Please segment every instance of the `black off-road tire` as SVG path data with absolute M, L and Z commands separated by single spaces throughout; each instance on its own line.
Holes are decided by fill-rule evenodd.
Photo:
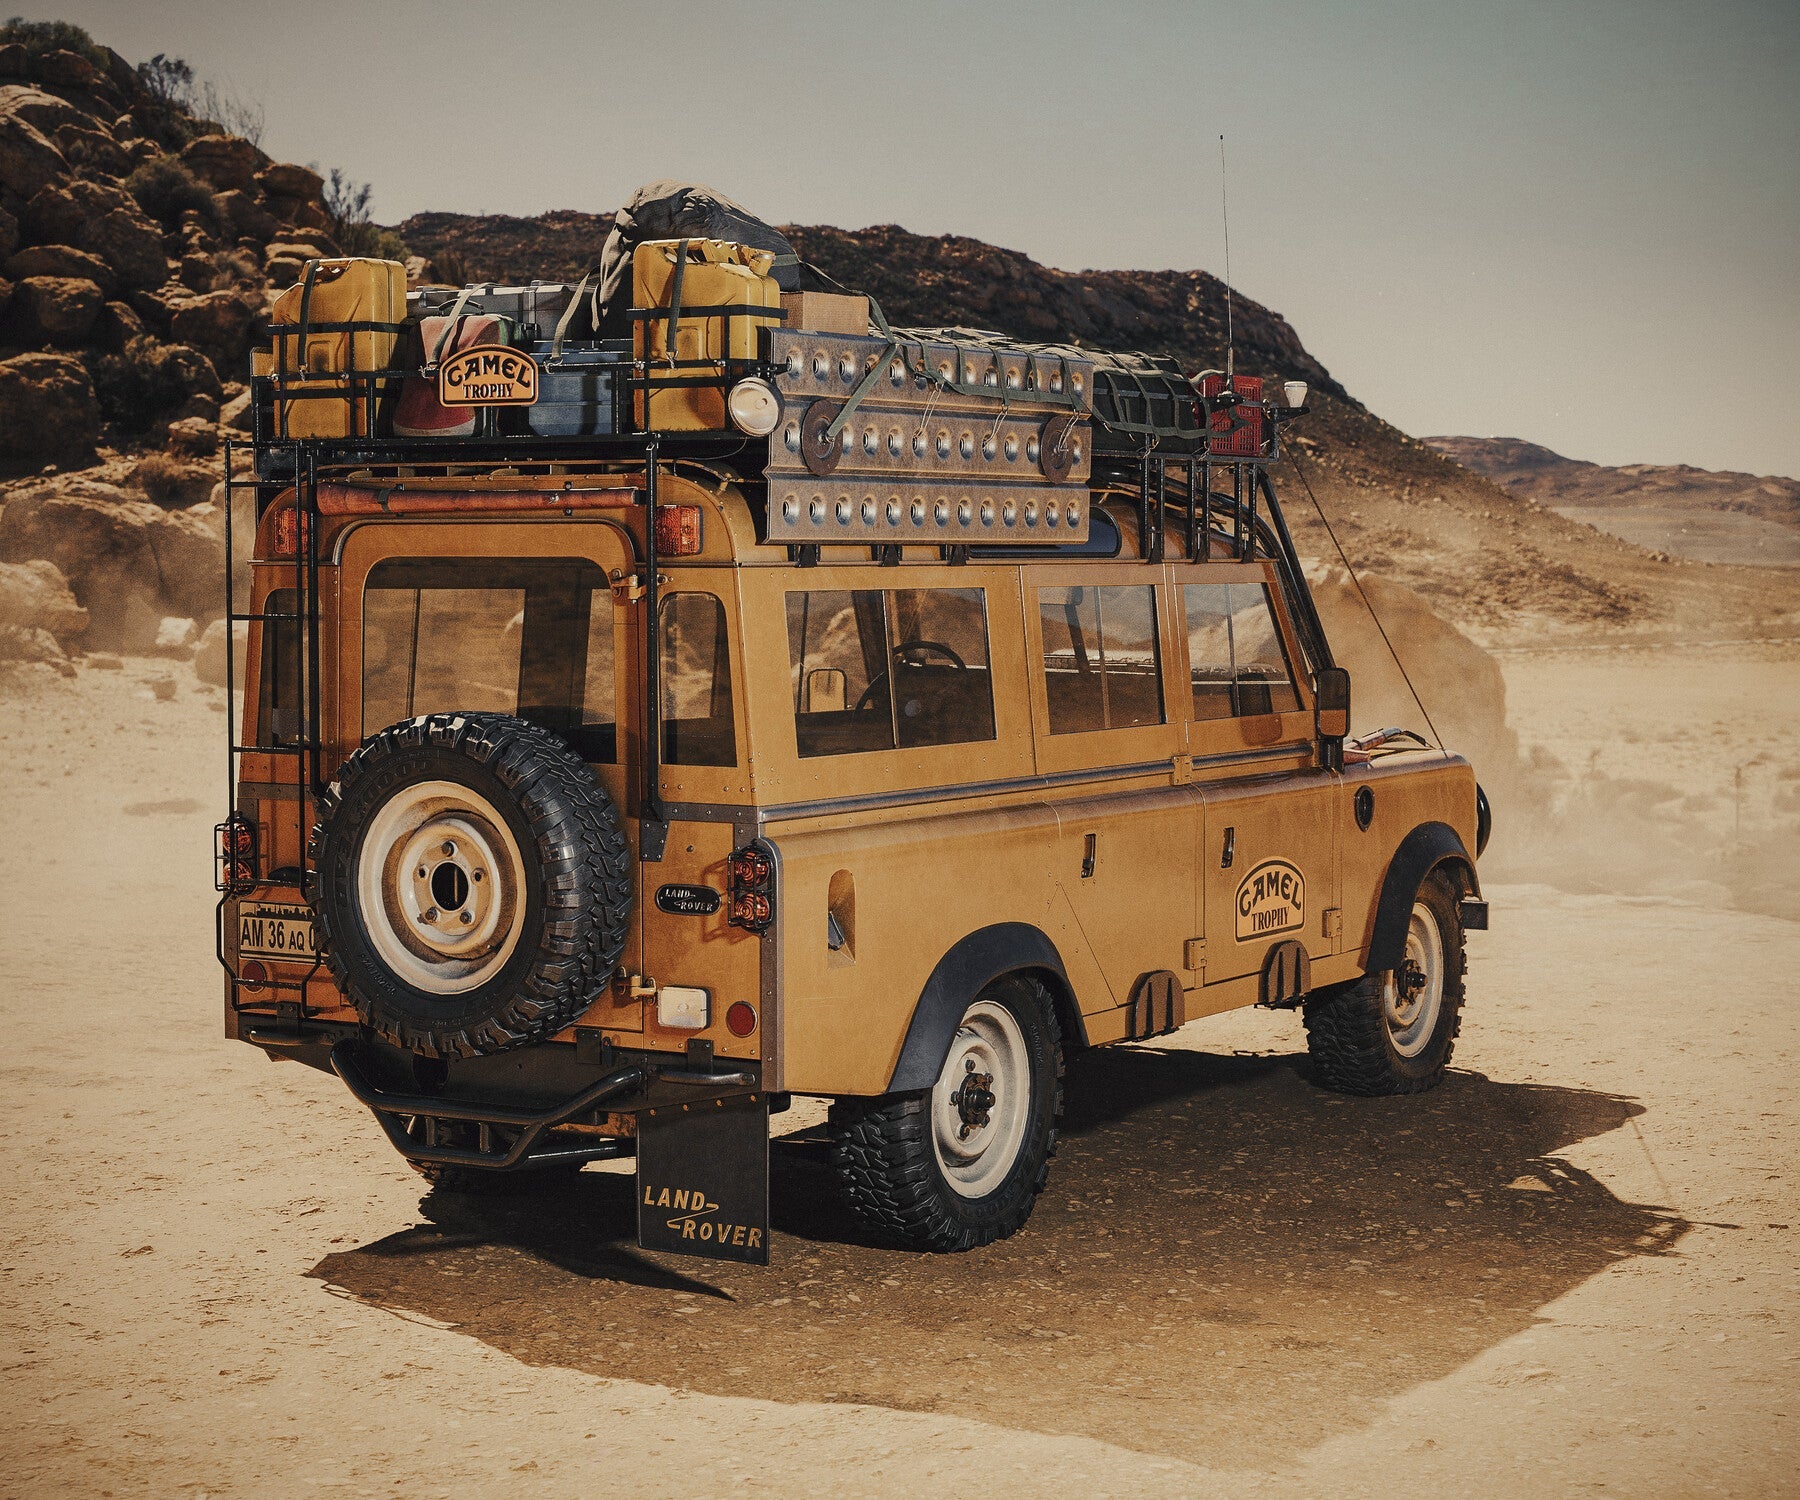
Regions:
M 465 1058 L 498 1052 L 541 1039 L 569 1024 L 608 982 L 625 943 L 631 900 L 629 848 L 611 801 L 588 767 L 560 738 L 523 720 L 495 713 L 432 714 L 391 726 L 372 736 L 347 760 L 320 803 L 310 848 L 315 874 L 310 896 L 325 962 L 367 1026 L 394 1045 L 428 1057 Z M 425 780 L 456 783 L 477 793 L 503 818 L 524 867 L 516 945 L 502 968 L 478 986 L 459 994 L 440 994 L 416 987 L 394 971 L 375 946 L 357 896 L 358 859 L 372 821 L 390 799 Z
M 1414 1056 L 1403 1055 L 1394 1044 L 1384 1005 L 1385 971 L 1316 992 L 1306 1000 L 1303 1013 L 1314 1080 L 1334 1092 L 1364 1096 L 1411 1094 L 1426 1091 L 1440 1084 L 1452 1056 L 1459 1031 L 1465 991 L 1465 948 L 1459 910 L 1460 892 L 1447 875 L 1433 871 L 1421 887 L 1416 900 L 1429 909 L 1440 933 L 1443 956 L 1443 992 L 1436 1023 L 1425 1046 Z
M 1041 981 L 1016 975 L 995 983 L 978 998 L 1002 1005 L 1015 1017 L 1026 1039 L 1031 1066 L 1031 1110 L 1024 1140 L 1007 1176 L 983 1198 L 966 1197 L 951 1187 L 933 1145 L 932 1092 L 835 1101 L 830 1111 L 831 1163 L 850 1212 L 863 1226 L 881 1238 L 907 1248 L 932 1251 L 965 1251 L 1012 1235 L 1024 1225 L 1048 1179 L 1050 1159 L 1055 1153 L 1063 1102 L 1063 1050 L 1054 1001 Z

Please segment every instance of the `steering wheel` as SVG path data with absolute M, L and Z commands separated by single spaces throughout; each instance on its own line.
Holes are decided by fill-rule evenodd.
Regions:
M 892 655 L 904 659 L 911 653 L 934 653 L 944 656 L 960 671 L 967 671 L 967 665 L 957 652 L 948 645 L 934 640 L 914 639 L 895 647 Z M 890 676 L 889 669 L 883 668 L 867 685 L 854 706 L 852 712 L 860 712 L 872 702 L 878 691 Z

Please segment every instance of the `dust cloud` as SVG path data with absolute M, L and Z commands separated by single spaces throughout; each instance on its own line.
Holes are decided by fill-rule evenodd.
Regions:
M 1392 725 L 1416 728 L 1471 760 L 1494 808 L 1494 835 L 1481 867 L 1485 881 L 1547 884 L 1566 891 L 1669 898 L 1800 920 L 1800 753 L 1794 693 L 1784 686 L 1798 660 L 1792 648 L 1734 646 L 1729 654 L 1699 641 L 1488 651 L 1438 615 L 1420 593 L 1379 575 L 1363 574 L 1361 595 L 1341 569 L 1315 578 L 1314 595 L 1338 659 L 1353 675 L 1353 731 Z M 1386 627 L 1389 651 L 1362 595 Z

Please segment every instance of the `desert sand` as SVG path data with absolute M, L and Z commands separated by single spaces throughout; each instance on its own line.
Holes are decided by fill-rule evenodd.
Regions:
M 775 1265 L 766 1272 L 644 1255 L 632 1246 L 628 1178 L 592 1168 L 556 1198 L 480 1203 L 429 1195 L 334 1079 L 222 1040 L 209 836 L 226 800 L 222 695 L 168 662 L 19 670 L 0 684 L 0 1013 L 5 1021 L 0 1257 L 0 1493 L 10 1495 L 652 1495 L 737 1492 L 1084 1495 L 1777 1494 L 1798 1491 L 1800 1133 L 1791 824 L 1800 810 L 1800 649 L 1791 644 L 1501 652 L 1530 819 L 1503 803 L 1486 863 L 1494 930 L 1471 937 L 1470 998 L 1452 1077 L 1420 1100 L 1343 1100 L 1309 1084 L 1297 1017 L 1253 1011 L 1193 1025 L 1165 1043 L 1110 1050 L 1074 1070 L 1068 1130 L 1038 1214 L 1016 1238 L 961 1258 L 916 1257 L 860 1243 L 830 1201 L 806 1104 L 778 1120 Z

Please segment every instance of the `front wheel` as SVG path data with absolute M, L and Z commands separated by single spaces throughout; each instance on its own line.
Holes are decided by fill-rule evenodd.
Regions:
M 913 1249 L 963 1251 L 1009 1236 L 1025 1224 L 1047 1180 L 1062 1104 L 1062 1050 L 1052 997 L 1040 982 L 1024 976 L 997 981 L 971 1003 L 960 1021 L 937 1081 L 928 1092 L 834 1103 L 831 1114 L 832 1164 L 853 1215 L 880 1236 Z
M 1446 875 L 1434 871 L 1422 885 L 1412 906 L 1401 967 L 1324 990 L 1307 999 L 1304 1012 L 1309 1052 L 1317 1081 L 1336 1092 L 1370 1096 L 1424 1092 L 1442 1081 L 1458 1037 L 1464 993 L 1465 954 L 1457 888 Z

